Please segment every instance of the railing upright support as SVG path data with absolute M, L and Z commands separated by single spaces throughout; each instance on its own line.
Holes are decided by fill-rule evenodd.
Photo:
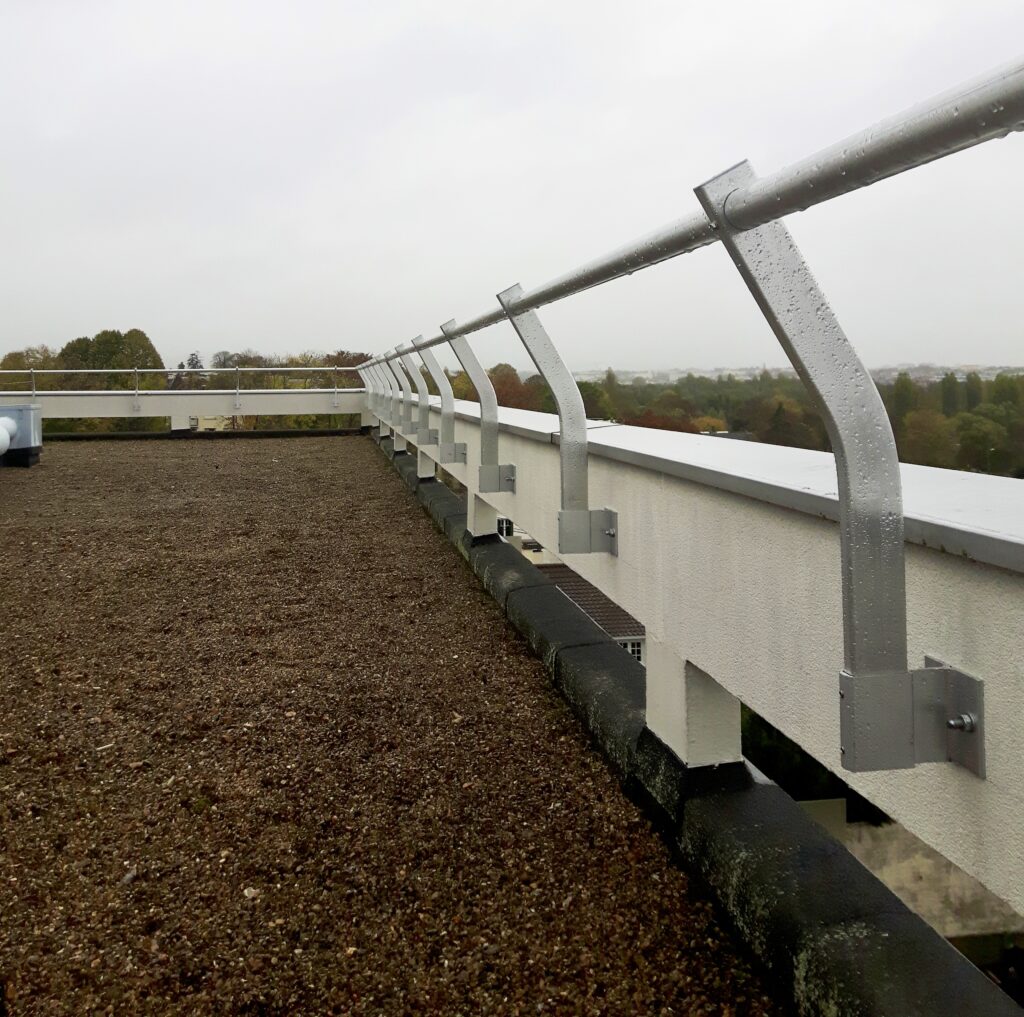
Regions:
M 560 356 L 534 310 L 515 311 L 515 302 L 524 290 L 517 284 L 498 294 L 497 298 L 539 372 L 548 385 L 555 399 L 560 425 L 561 510 L 558 519 L 558 548 L 560 553 L 583 553 L 601 551 L 617 555 L 617 513 L 611 509 L 589 509 L 587 424 L 583 399 L 575 380 Z
M 481 493 L 515 492 L 516 476 L 515 464 L 499 464 L 499 431 L 498 406 L 495 392 L 489 377 L 466 339 L 453 333 L 456 322 L 452 320 L 441 326 L 441 330 L 448 338 L 449 344 L 477 392 L 480 405 L 480 462 L 478 476 L 478 488 Z
M 466 443 L 456 443 L 455 438 L 454 413 L 454 395 L 448 379 L 431 350 L 417 348 L 417 352 L 431 375 L 440 394 L 441 404 L 441 420 L 439 450 L 439 460 L 440 464 L 465 463 L 467 458 Z
M 403 432 L 410 434 L 413 430 L 413 416 L 412 385 L 401 364 L 397 350 L 393 350 L 388 354 L 387 363 L 398 381 L 402 394 L 402 407 L 400 415 L 400 427 Z
M 390 412 L 389 422 L 393 437 L 396 451 L 405 451 L 405 440 L 401 436 L 402 391 L 399 380 L 390 362 L 382 360 L 379 365 L 392 394 L 388 401 Z
M 390 432 L 391 412 L 391 405 L 390 401 L 391 391 L 387 378 L 380 364 L 373 364 L 369 366 L 369 370 L 376 381 L 376 411 L 385 429 L 385 435 Z
M 438 430 L 429 428 L 429 392 L 421 372 L 412 359 L 411 353 L 416 341 L 422 341 L 423 338 L 421 334 L 409 347 L 399 347 L 399 358 L 406 372 L 412 380 L 417 390 L 418 408 L 418 414 L 416 434 L 417 445 L 439 445 Z
M 369 425 L 372 430 L 376 420 L 379 434 L 379 418 L 375 406 L 375 394 L 372 377 L 369 368 L 360 367 L 356 370 L 364 386 L 365 392 L 365 408 L 361 415 L 361 422 L 363 426 Z
M 368 364 L 362 369 L 367 385 L 369 402 L 372 412 L 378 421 L 380 436 L 385 436 L 387 428 L 383 418 L 383 395 L 380 387 L 381 382 L 375 366 Z
M 730 194 L 751 185 L 757 174 L 745 161 L 697 188 L 696 195 L 789 359 L 811 393 L 825 423 L 834 450 L 838 481 L 845 665 L 839 682 L 841 761 L 851 771 L 909 768 L 917 762 L 952 759 L 983 774 L 980 682 L 950 668 L 930 667 L 909 671 L 907 649 L 904 525 L 899 461 L 891 425 L 876 386 L 848 340 L 785 225 L 778 220 L 743 231 L 730 224 L 725 209 Z M 975 724 L 969 731 L 952 729 L 947 723 L 962 712 Z

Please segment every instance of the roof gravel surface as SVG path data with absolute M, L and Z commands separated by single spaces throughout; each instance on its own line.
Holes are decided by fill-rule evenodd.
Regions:
M 0 472 L 0 563 L 2 607 L 0 745 L 0 1014 L 11 1014 L 779 1014 L 760 980 L 613 776 L 522 641 L 369 440 L 340 437 L 302 440 L 51 444 L 38 468 Z

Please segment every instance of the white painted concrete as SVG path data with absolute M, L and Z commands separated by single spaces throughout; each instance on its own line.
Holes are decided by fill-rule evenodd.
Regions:
M 838 675 L 843 659 L 835 469 L 830 455 L 700 436 L 682 435 L 596 423 L 591 428 L 590 505 L 613 508 L 619 513 L 619 555 L 570 555 L 571 566 L 645 624 L 653 654 L 669 653 L 670 665 L 648 667 L 649 724 L 685 759 L 696 764 L 735 758 L 735 726 L 727 719 L 736 699 L 747 704 L 918 836 L 1024 914 L 1024 679 L 1020 667 L 1024 605 L 1024 482 L 906 466 L 903 473 L 908 516 L 923 525 L 916 533 L 908 521 L 908 540 L 923 540 L 924 526 L 955 554 L 909 542 L 907 560 L 909 639 L 912 666 L 932 654 L 985 680 L 988 774 L 986 781 L 952 764 L 927 764 L 908 771 L 852 774 L 840 769 Z M 468 465 L 444 465 L 469 491 L 552 548 L 557 546 L 559 467 L 556 417 L 502 409 L 499 460 L 517 465 L 517 493 L 481 494 L 476 483 L 479 445 L 475 403 L 457 403 L 456 440 L 468 444 Z M 680 673 L 679 662 L 688 662 L 707 676 L 697 686 L 694 671 Z M 981 548 L 980 561 L 965 556 L 967 547 Z M 430 426 L 440 426 L 440 412 L 434 407 Z M 700 709 L 709 714 L 703 737 Z

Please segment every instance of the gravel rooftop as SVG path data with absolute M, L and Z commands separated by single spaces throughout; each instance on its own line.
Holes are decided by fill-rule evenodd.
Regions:
M 0 470 L 0 565 L 2 606 L 0 748 L 0 1014 L 779 1014 L 761 980 L 604 763 L 517 634 L 367 438 L 336 437 L 286 440 L 52 443 L 34 470 Z

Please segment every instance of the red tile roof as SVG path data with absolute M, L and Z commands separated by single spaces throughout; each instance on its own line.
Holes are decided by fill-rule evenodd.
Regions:
M 645 627 L 635 618 L 586 580 L 564 564 L 541 564 L 536 566 L 558 586 L 562 591 L 614 639 L 639 639 L 645 637 Z

